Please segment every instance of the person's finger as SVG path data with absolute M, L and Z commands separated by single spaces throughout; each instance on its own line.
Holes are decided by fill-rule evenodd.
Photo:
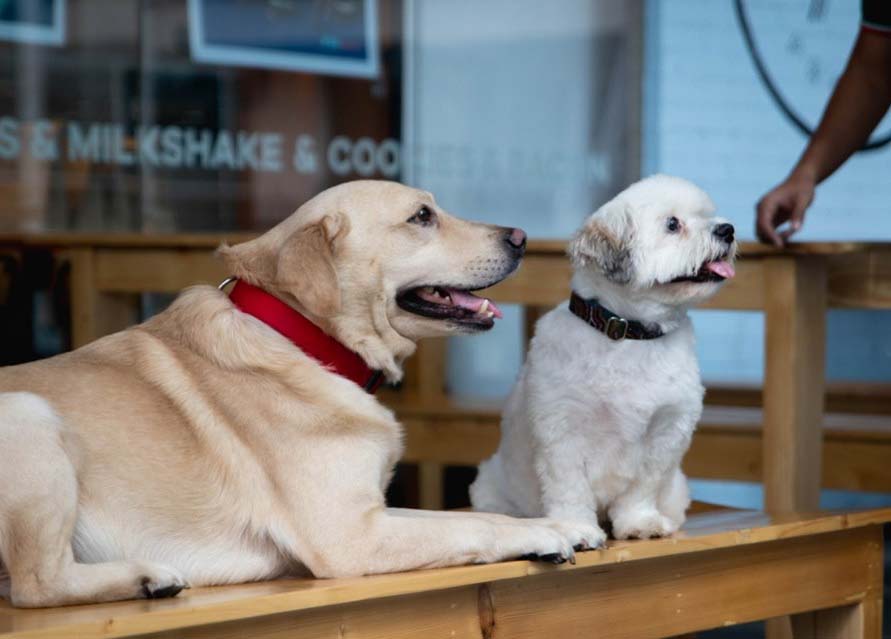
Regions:
M 795 205 L 791 214 L 789 227 L 779 234 L 785 243 L 795 233 L 799 231 L 802 227 L 804 222 L 805 213 L 809 204 L 809 200 L 805 197 L 800 195 L 796 198 Z
M 762 242 L 773 244 L 778 247 L 783 247 L 783 241 L 776 231 L 776 224 L 774 219 L 776 215 L 778 207 L 778 203 L 769 194 L 758 203 L 757 208 L 756 234 Z
M 770 221 L 759 220 L 756 227 L 756 233 L 760 241 L 780 247 L 782 246 L 782 239 L 779 237 Z
M 770 224 L 760 224 L 757 229 L 758 239 L 764 243 L 771 244 L 778 247 L 783 247 L 783 241 Z

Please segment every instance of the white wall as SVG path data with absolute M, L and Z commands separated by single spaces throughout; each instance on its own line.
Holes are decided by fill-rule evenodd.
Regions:
M 761 195 L 786 176 L 803 149 L 807 140 L 785 120 L 759 82 L 729 0 L 648 0 L 646 7 L 644 111 L 644 173 L 659 171 L 681 175 L 701 185 L 712 195 L 722 215 L 731 219 L 744 239 L 754 238 L 754 205 Z M 859 1 L 826 2 L 822 20 L 807 20 L 810 0 L 745 0 L 758 44 L 782 91 L 810 122 L 816 122 L 845 63 L 859 26 Z M 808 215 L 800 240 L 891 240 L 891 146 L 876 152 L 857 155 L 818 189 L 816 200 Z M 699 312 L 695 317 L 703 374 L 711 380 L 760 382 L 763 365 L 763 322 L 760 314 Z M 891 313 L 839 312 L 830 313 L 827 367 L 831 378 L 891 380 Z M 883 133 L 891 129 L 891 114 L 878 127 Z
M 736 224 L 742 238 L 754 238 L 753 205 L 763 193 L 785 177 L 805 146 L 806 139 L 784 119 L 758 80 L 736 20 L 732 2 L 707 0 L 649 0 L 647 7 L 646 60 L 644 156 L 645 172 L 662 171 L 680 174 L 699 183 L 711 194 L 723 213 Z M 827 12 L 822 22 L 809 23 L 805 17 L 811 0 L 746 0 L 756 40 L 780 88 L 809 121 L 815 124 L 847 59 L 859 25 L 859 1 L 824 2 Z M 878 152 L 857 155 L 820 187 L 815 201 L 800 240 L 891 239 L 891 149 L 890 145 Z M 879 128 L 885 131 L 891 130 L 891 114 Z

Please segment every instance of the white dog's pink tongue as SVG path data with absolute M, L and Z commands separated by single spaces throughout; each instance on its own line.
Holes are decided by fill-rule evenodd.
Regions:
M 471 311 L 475 313 L 486 312 L 492 312 L 496 318 L 502 318 L 503 315 L 499 308 L 490 299 L 478 297 L 470 293 L 456 289 L 447 289 L 453 304 Z
M 729 279 L 735 276 L 735 269 L 729 262 L 722 260 L 718 260 L 716 261 L 709 262 L 704 265 L 705 269 L 718 275 L 726 279 Z

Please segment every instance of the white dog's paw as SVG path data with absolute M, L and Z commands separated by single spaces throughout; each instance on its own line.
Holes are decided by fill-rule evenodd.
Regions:
M 605 548 L 606 544 L 607 536 L 599 525 L 577 520 L 549 520 L 548 524 L 557 530 L 569 539 L 574 549 L 578 551 L 598 549 Z
M 669 536 L 678 530 L 678 523 L 651 508 L 640 509 L 618 514 L 612 521 L 613 536 L 617 539 L 645 539 Z
M 182 590 L 190 587 L 189 583 L 179 572 L 168 566 L 149 562 L 139 562 L 137 579 L 140 596 L 147 599 L 174 597 Z
M 526 524 L 499 526 L 498 556 L 493 561 L 521 558 L 538 560 L 556 564 L 561 564 L 566 562 L 575 563 L 575 553 L 570 539 L 560 531 L 553 527 L 542 523 L 530 523 Z

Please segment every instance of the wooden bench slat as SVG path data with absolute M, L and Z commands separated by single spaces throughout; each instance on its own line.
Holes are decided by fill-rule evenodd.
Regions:
M 411 463 L 433 462 L 438 464 L 474 466 L 497 450 L 500 434 L 498 408 L 479 405 L 464 409 L 444 402 L 434 411 L 411 405 L 395 409 L 406 428 L 404 461 Z M 823 488 L 886 493 L 891 485 L 891 421 L 886 417 L 869 417 L 861 415 L 837 415 L 829 414 L 824 427 L 822 483 Z M 753 409 L 707 407 L 684 461 L 684 471 L 692 478 L 753 482 L 761 482 L 762 473 L 761 411 Z
M 891 508 L 851 514 L 820 513 L 809 515 L 789 515 L 772 517 L 764 513 L 752 511 L 719 510 L 692 515 L 685 529 L 672 538 L 642 541 L 613 542 L 607 550 L 579 553 L 577 565 L 552 566 L 528 561 L 515 561 L 488 565 L 459 567 L 358 578 L 329 580 L 295 579 L 186 591 L 173 600 L 135 601 L 40 610 L 17 610 L 0 601 L 0 638 L 8 637 L 54 639 L 73 636 L 82 639 L 123 637 L 212 623 L 217 623 L 390 597 L 418 594 L 546 574 L 581 571 L 592 568 L 732 548 L 746 547 L 773 541 L 827 534 L 891 521 Z

